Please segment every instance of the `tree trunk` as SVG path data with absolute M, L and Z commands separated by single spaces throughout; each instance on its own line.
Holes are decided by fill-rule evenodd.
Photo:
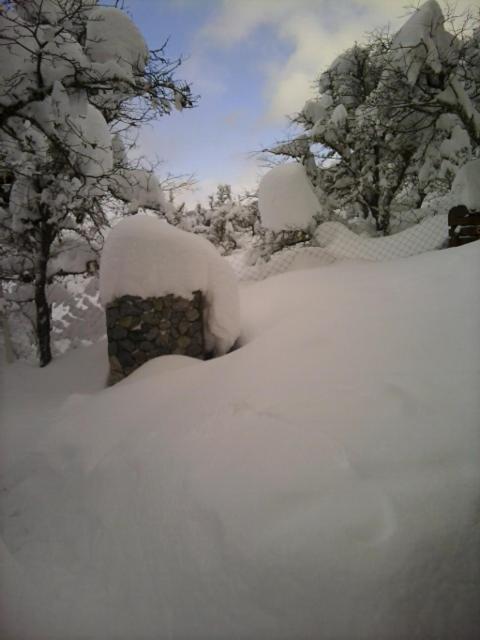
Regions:
M 378 215 L 376 219 L 376 227 L 377 231 L 381 232 L 383 236 L 389 235 L 390 229 L 390 206 L 393 199 L 394 194 L 387 190 L 387 192 L 382 194 L 380 198 L 379 206 L 378 211 Z
M 0 312 L 1 325 L 4 337 L 5 358 L 7 363 L 9 364 L 13 363 L 15 359 L 15 355 L 12 343 L 9 323 L 6 313 Z
M 51 239 L 52 237 L 49 225 L 42 221 L 40 229 L 40 243 L 35 282 L 36 334 L 37 338 L 40 368 L 45 366 L 52 360 L 50 339 L 51 329 L 51 309 L 48 303 L 47 294 L 47 266 L 50 255 Z

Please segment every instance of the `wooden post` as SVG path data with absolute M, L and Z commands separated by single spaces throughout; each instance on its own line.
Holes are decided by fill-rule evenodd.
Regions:
M 480 239 L 480 212 L 470 212 L 463 204 L 450 209 L 448 216 L 449 232 L 449 247 L 456 247 Z

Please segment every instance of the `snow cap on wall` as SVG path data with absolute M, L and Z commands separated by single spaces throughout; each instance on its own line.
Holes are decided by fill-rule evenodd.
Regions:
M 194 291 L 200 290 L 204 294 L 206 341 L 207 348 L 219 354 L 227 352 L 238 337 L 240 330 L 240 320 L 238 283 L 232 269 L 228 263 L 206 239 L 181 230 L 153 216 L 136 215 L 127 218 L 118 223 L 108 236 L 102 253 L 100 271 L 100 294 L 103 305 L 125 295 L 139 296 L 145 298 L 172 294 L 190 299 Z

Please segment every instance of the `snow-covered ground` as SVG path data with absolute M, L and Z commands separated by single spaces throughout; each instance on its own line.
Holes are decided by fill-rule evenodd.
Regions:
M 18 363 L 2 369 L 1 497 L 2 501 L 0 637 L 20 639 L 220 638 L 455 639 L 477 638 L 480 631 L 480 533 L 479 529 L 480 455 L 480 243 L 384 263 L 349 261 L 289 272 L 242 288 L 242 348 L 206 363 L 172 355 L 152 361 L 113 388 L 105 389 L 106 355 L 103 343 L 69 353 L 42 371 Z

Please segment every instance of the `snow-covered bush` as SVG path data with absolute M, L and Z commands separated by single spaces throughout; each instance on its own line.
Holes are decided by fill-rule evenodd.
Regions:
M 199 203 L 193 210 L 186 210 L 184 205 L 176 209 L 176 214 L 173 216 L 167 212 L 165 219 L 180 228 L 202 236 L 211 242 L 223 256 L 235 255 L 235 260 L 241 259 L 253 267 L 258 261 L 268 261 L 272 255 L 285 248 L 310 241 L 311 235 L 308 230 L 296 227 L 285 228 L 275 231 L 262 224 L 259 208 L 258 192 L 233 195 L 231 185 L 219 184 L 215 194 L 210 195 L 208 208 Z
M 108 235 L 102 254 L 100 272 L 100 295 L 104 306 L 115 299 L 127 295 L 143 297 L 159 297 L 170 294 L 189 299 L 196 290 L 203 293 L 205 305 L 204 314 L 207 350 L 220 354 L 226 353 L 238 337 L 240 329 L 240 318 L 238 286 L 236 278 L 230 266 L 207 240 L 192 233 L 188 233 L 152 216 L 137 215 L 120 221 Z
M 179 108 L 192 105 L 189 87 L 173 78 L 178 62 L 169 60 L 162 49 L 149 52 L 144 39 L 129 17 L 116 6 L 96 6 L 95 0 L 19 0 L 3 6 L 0 15 L 0 182 L 0 256 L 2 263 L 2 283 L 20 283 L 26 296 L 23 304 L 34 306 L 33 318 L 41 366 L 50 362 L 51 306 L 48 289 L 64 269 L 52 270 L 51 265 L 56 248 L 74 235 L 96 248 L 101 246 L 101 230 L 108 223 L 103 201 L 110 194 L 127 201 L 131 211 L 143 206 L 162 209 L 165 203 L 156 178 L 129 163 L 117 132 L 170 112 L 173 104 Z
M 415 11 L 395 35 L 374 35 L 367 44 L 354 46 L 340 55 L 318 79 L 318 96 L 308 101 L 294 120 L 304 129 L 301 136 L 270 149 L 273 153 L 292 158 L 303 165 L 322 204 L 322 219 L 349 222 L 355 228 L 360 220 L 365 220 L 364 230 L 388 235 L 404 226 L 411 210 L 425 205 L 427 215 L 437 210 L 439 198 L 448 193 L 460 167 L 478 154 L 480 147 L 480 26 L 477 15 L 462 22 L 459 28 L 448 22 L 436 0 L 428 0 Z

